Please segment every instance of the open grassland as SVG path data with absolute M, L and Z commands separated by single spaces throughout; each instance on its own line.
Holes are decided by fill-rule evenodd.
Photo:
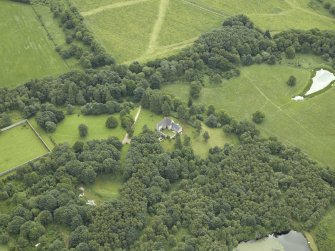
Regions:
M 291 97 L 300 93 L 305 87 L 311 77 L 312 71 L 314 68 L 322 66 L 323 62 L 319 58 L 305 56 L 289 61 L 285 61 L 280 65 L 271 66 L 265 65 L 257 65 L 242 68 L 240 76 L 236 78 L 226 81 L 219 85 L 212 85 L 207 82 L 201 93 L 200 97 L 196 102 L 215 106 L 217 110 L 222 109 L 226 111 L 237 120 L 251 120 L 252 114 L 257 110 L 264 112 L 266 116 L 264 123 L 258 126 L 264 136 L 276 136 L 283 142 L 287 144 L 297 146 L 316 160 L 320 162 L 331 166 L 335 169 L 335 155 L 332 153 L 335 146 L 334 136 L 335 138 L 335 118 L 330 110 L 334 105 L 335 89 L 332 88 L 325 92 L 313 98 L 307 99 L 302 102 L 292 101 Z M 172 94 L 178 93 L 180 97 L 187 100 L 189 89 L 188 85 L 181 83 L 174 83 L 176 84 L 164 86 L 163 91 Z M 290 75 L 294 75 L 297 79 L 297 85 L 293 88 L 288 87 L 286 82 Z
M 104 176 L 97 176 L 96 181 L 93 185 L 87 186 L 85 188 L 84 194 L 87 199 L 92 200 L 99 204 L 105 201 L 109 201 L 113 200 L 117 198 L 119 194 L 119 190 L 122 185 L 122 178 L 118 176 L 106 175 L 102 175 Z
M 201 157 L 207 157 L 209 149 L 215 146 L 223 147 L 227 143 L 237 144 L 237 139 L 234 137 L 227 136 L 222 129 L 216 129 L 208 128 L 206 125 L 202 124 L 202 132 L 198 136 L 194 128 L 183 122 L 179 120 L 174 118 L 175 122 L 180 124 L 183 128 L 182 137 L 182 142 L 184 134 L 191 137 L 191 144 L 192 148 L 197 155 Z M 141 113 L 138 120 L 135 125 L 135 130 L 134 135 L 137 135 L 142 132 L 143 125 L 147 125 L 150 130 L 155 130 L 157 123 L 164 117 L 161 115 L 156 115 L 148 110 L 142 109 Z M 165 151 L 173 151 L 174 147 L 175 140 L 167 139 L 161 142 L 161 143 Z M 208 131 L 210 138 L 206 143 L 201 135 L 204 131 Z
M 24 124 L 0 133 L 0 172 L 3 172 L 9 169 L 25 163 L 26 162 L 49 152 L 27 124 Z
M 257 26 L 264 30 L 269 30 L 273 33 L 293 28 L 298 29 L 306 29 L 317 28 L 325 30 L 331 30 L 335 28 L 334 20 L 318 1 L 303 0 L 299 1 L 289 0 L 239 0 L 233 1 L 223 0 L 107 0 L 95 1 L 91 0 L 72 0 L 81 12 L 90 28 L 95 34 L 98 39 L 112 55 L 116 58 L 119 63 L 128 63 L 134 60 L 145 61 L 173 54 L 192 44 L 199 35 L 221 25 L 222 21 L 229 16 L 240 14 L 248 15 Z
M 322 5 L 314 6 L 314 10 L 310 4 L 311 0 L 301 0 L 297 1 L 293 0 L 247 0 L 249 1 L 241 0 L 230 1 L 228 0 L 188 0 L 198 6 L 221 12 L 227 15 L 245 14 L 250 17 L 253 22 L 259 27 L 263 29 L 268 29 L 273 32 L 290 29 L 309 29 L 313 28 L 326 29 L 334 29 L 335 25 L 333 18 L 323 11 Z
M 46 32 L 40 24 L 31 6 L 4 0 L 0 0 L 0 28 L 1 32 L 0 41 L 0 56 L 1 60 L 0 75 L 0 87 L 14 87 L 24 82 L 34 78 L 39 78 L 51 75 L 56 75 L 68 71 L 68 67 L 55 50 L 54 46 L 47 36 Z

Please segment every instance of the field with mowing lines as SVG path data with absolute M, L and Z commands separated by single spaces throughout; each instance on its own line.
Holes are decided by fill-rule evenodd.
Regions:
M 134 59 L 140 57 L 147 49 L 150 39 L 150 33 L 157 17 L 157 10 L 160 2 L 155 0 L 151 0 L 139 4 L 135 4 L 118 8 L 110 9 L 96 13 L 96 14 L 84 17 L 89 27 L 95 33 L 96 37 L 100 42 L 115 58 L 118 62 L 122 62 Z
M 81 12 L 91 30 L 95 33 L 97 38 L 116 59 L 120 63 L 129 63 L 134 60 L 143 61 L 171 55 L 192 44 L 199 35 L 221 25 L 225 18 L 242 13 L 248 15 L 257 26 L 264 30 L 269 30 L 274 33 L 292 28 L 303 29 L 317 28 L 322 29 L 335 29 L 335 24 L 334 20 L 319 2 L 314 1 L 312 6 L 309 0 L 296 1 L 292 0 L 252 0 L 248 1 L 242 0 L 232 1 L 224 0 L 103 0 L 98 2 L 91 0 L 72 0 Z
M 46 32 L 40 24 L 31 6 L 10 1 L 0 0 L 0 29 L 2 32 L 0 38 L 0 57 L 2 60 L 0 70 L 0 87 L 13 87 L 35 78 L 39 78 L 47 76 L 60 74 L 69 70 L 66 64 L 57 53 L 54 46 L 47 36 Z
M 32 129 L 26 124 L 23 124 L 10 129 L 0 133 L 0 151 L 1 155 L 0 164 L 0 172 L 3 172 L 9 169 L 17 166 L 23 164 L 28 161 L 48 153 L 47 149 L 34 133 Z
M 319 58 L 304 56 L 296 59 L 284 62 L 280 65 L 271 66 L 265 65 L 256 65 L 249 67 L 245 67 L 241 69 L 241 75 L 237 78 L 226 81 L 219 85 L 212 85 L 207 82 L 205 88 L 202 89 L 200 97 L 196 102 L 215 106 L 217 110 L 222 109 L 226 111 L 237 120 L 247 120 L 251 121 L 252 114 L 257 110 L 263 111 L 266 116 L 264 123 L 258 126 L 264 136 L 276 136 L 284 143 L 296 146 L 300 148 L 314 159 L 324 164 L 335 167 L 335 156 L 332 151 L 335 147 L 335 143 L 333 139 L 335 135 L 335 118 L 332 114 L 329 109 L 334 106 L 335 90 L 333 88 L 315 97 L 300 102 L 292 101 L 291 97 L 300 93 L 306 86 L 312 74 L 312 70 L 317 67 L 321 67 L 323 63 Z M 172 85 L 167 85 L 163 87 L 163 91 L 172 94 L 178 93 L 181 98 L 187 100 L 189 89 L 189 85 L 182 83 L 176 83 Z M 293 88 L 287 87 L 286 82 L 290 75 L 294 75 L 297 79 L 297 85 Z

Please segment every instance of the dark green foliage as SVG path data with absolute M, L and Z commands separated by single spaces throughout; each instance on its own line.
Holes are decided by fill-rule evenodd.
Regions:
M 11 1 L 23 3 L 28 4 L 32 3 L 31 2 L 30 0 L 11 0 Z
M 218 126 L 218 121 L 216 116 L 212 114 L 211 115 L 210 114 L 206 120 L 205 119 L 205 124 L 209 127 L 214 128 Z
M 208 131 L 205 131 L 203 134 L 204 141 L 207 142 L 208 142 L 208 141 L 210 137 Z
M 11 125 L 12 123 L 12 121 L 10 117 L 7 113 L 4 113 L 0 114 L 0 129 Z
M 291 47 L 286 48 L 285 53 L 287 58 L 289 59 L 293 59 L 295 56 L 295 50 L 293 46 L 289 46 Z
M 291 75 L 288 80 L 287 83 L 288 86 L 293 87 L 296 85 L 296 77 L 292 75 Z
M 80 137 L 86 137 L 88 133 L 88 129 L 87 125 L 84 124 L 80 124 L 78 127 L 78 129 Z
M 253 113 L 252 118 L 253 122 L 255 122 L 257 124 L 261 124 L 265 118 L 265 114 L 260 111 L 255 111 L 257 112 Z
M 202 87 L 201 83 L 197 81 L 193 81 L 190 86 L 190 96 L 194 99 L 195 99 L 199 98 Z
M 111 117 L 108 117 L 105 124 L 107 128 L 116 128 L 118 126 L 118 122 L 114 117 L 110 116 Z
M 36 117 L 35 119 L 39 126 L 40 126 L 48 132 L 53 132 L 56 130 L 57 124 L 65 118 L 63 111 L 57 109 L 54 105 L 50 104 L 43 104 L 39 112 L 37 112 Z

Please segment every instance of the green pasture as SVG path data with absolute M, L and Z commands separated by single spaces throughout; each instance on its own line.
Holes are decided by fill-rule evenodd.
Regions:
M 276 136 L 283 142 L 287 144 L 296 146 L 300 148 L 314 159 L 324 164 L 334 166 L 335 169 L 335 156 L 333 152 L 335 145 L 333 138 L 335 125 L 335 118 L 330 111 L 334 104 L 335 90 L 332 88 L 325 92 L 315 97 L 301 101 L 292 101 L 291 98 L 301 92 L 308 83 L 313 69 L 324 65 L 324 62 L 315 57 L 309 56 L 300 56 L 293 60 L 285 60 L 281 63 L 273 66 L 265 65 L 257 65 L 241 68 L 241 75 L 228 81 L 226 79 L 221 85 L 214 85 L 207 82 L 201 93 L 200 98 L 195 102 L 215 106 L 217 110 L 223 109 L 237 120 L 247 120 L 251 121 L 252 114 L 257 110 L 264 112 L 266 116 L 264 123 L 258 126 L 264 136 Z M 187 84 L 178 82 L 171 85 L 164 86 L 162 91 L 168 93 L 174 94 L 178 93 L 180 98 L 187 100 L 189 91 L 189 85 Z M 293 88 L 287 87 L 286 82 L 290 75 L 294 75 L 297 79 L 297 85 Z
M 269 30 L 273 33 L 289 29 L 306 29 L 318 28 L 324 30 L 333 30 L 335 26 L 334 18 L 329 14 L 317 0 L 303 0 L 299 1 L 289 0 L 238 0 L 234 1 L 224 0 L 105 0 L 98 1 L 89 0 L 72 0 L 78 8 L 85 19 L 90 29 L 95 33 L 96 37 L 108 51 L 116 58 L 119 63 L 129 63 L 134 60 L 145 61 L 171 55 L 190 45 L 203 33 L 220 26 L 227 17 L 239 14 L 246 14 L 259 27 L 264 30 Z
M 35 13 L 30 5 L 22 4 L 4 0 L 0 0 L 0 28 L 1 32 L 0 41 L 0 58 L 2 58 L 0 70 L 0 87 L 14 87 L 32 79 L 46 77 L 44 76 L 56 75 L 68 71 L 68 67 L 55 50 L 54 46 L 47 36 L 46 32 L 39 22 Z
M 9 169 L 17 166 L 35 158 L 43 155 L 49 152 L 27 124 L 24 124 L 0 133 L 0 172 L 3 172 Z
M 215 27 L 219 27 L 224 19 L 224 16 L 213 13 L 200 8 L 195 5 L 191 4 L 187 1 L 174 0 L 170 0 L 167 11 L 166 15 L 159 38 L 159 45 L 166 46 L 179 43 L 197 37 L 201 34 L 209 31 Z
M 94 200 L 97 204 L 101 203 L 105 201 L 109 201 L 113 200 L 117 198 L 119 194 L 119 189 L 121 188 L 123 181 L 122 183 L 122 178 L 118 176 L 106 175 L 101 175 L 96 178 L 96 182 L 92 185 L 83 187 L 85 188 L 84 194 L 85 196 L 88 200 Z
M 86 16 L 85 18 L 89 28 L 95 33 L 96 37 L 118 62 L 122 62 L 138 58 L 147 50 L 151 31 L 157 17 L 157 12 L 159 1 L 155 0 L 152 0 L 141 3 L 123 7 L 105 10 L 90 16 Z
M 315 4 L 313 7 L 310 0 L 301 0 L 297 1 L 293 0 L 247 0 L 249 1 L 241 0 L 230 1 L 228 0 L 186 0 L 200 7 L 220 12 L 227 15 L 232 15 L 243 14 L 249 16 L 254 23 L 259 27 L 265 30 L 267 29 L 274 32 L 290 29 L 308 29 L 317 28 L 325 30 L 334 29 L 335 25 L 331 16 L 323 9 L 322 4 Z

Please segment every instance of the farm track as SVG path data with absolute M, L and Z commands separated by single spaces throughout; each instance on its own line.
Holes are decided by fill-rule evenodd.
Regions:
M 89 16 L 94 15 L 101 12 L 106 10 L 119 8 L 133 5 L 138 4 L 149 1 L 150 0 L 131 0 L 133 1 L 129 1 L 112 4 L 104 6 L 99 7 L 85 12 L 81 12 L 81 15 L 85 17 Z
M 158 17 L 155 23 L 151 34 L 149 43 L 148 48 L 145 54 L 150 54 L 154 52 L 157 46 L 157 42 L 159 35 L 160 32 L 165 19 L 165 18 L 169 3 L 169 0 L 161 0 L 159 8 Z
M 131 142 L 131 137 L 130 139 L 128 134 L 127 132 L 122 141 L 122 144 L 130 144 Z M 138 119 L 141 112 L 142 107 L 140 105 L 139 108 L 136 114 L 134 119 L 134 123 L 133 125 L 134 127 Z

